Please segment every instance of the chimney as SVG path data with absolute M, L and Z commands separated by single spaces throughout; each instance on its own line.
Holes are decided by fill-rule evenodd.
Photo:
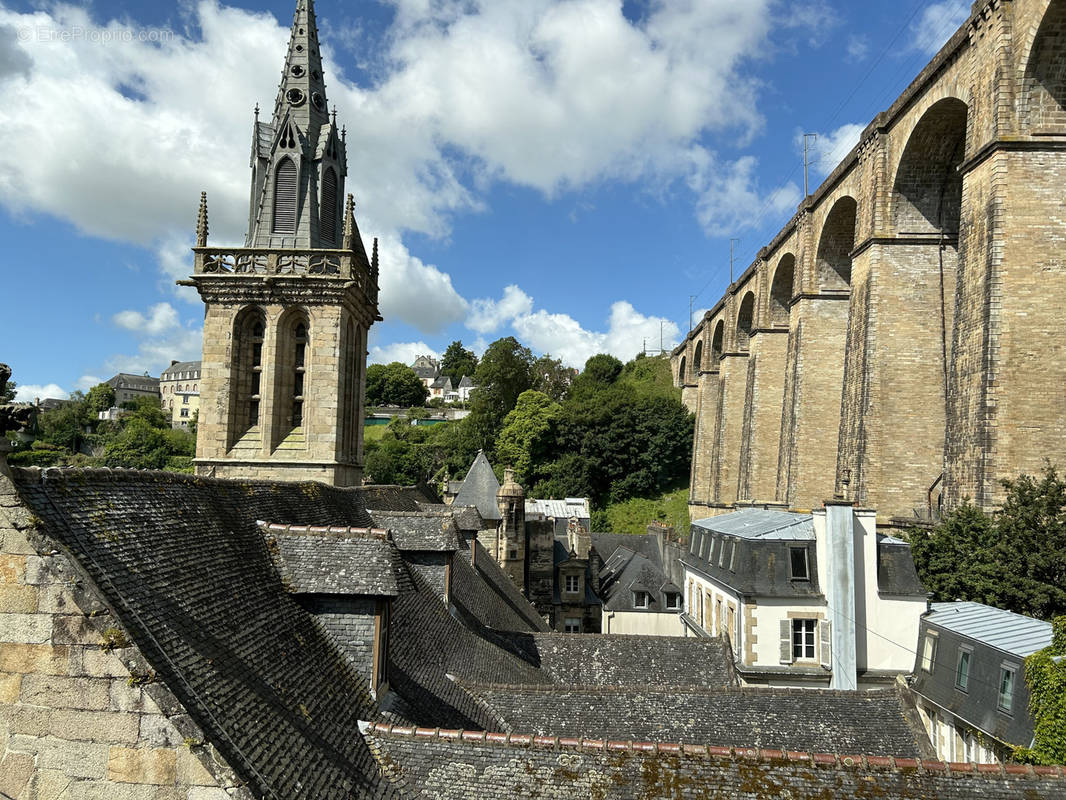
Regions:
M 830 689 L 856 690 L 857 686 L 856 598 L 854 510 L 852 502 L 839 497 L 825 502 L 824 559 L 819 553 L 819 562 L 824 565 L 824 573 L 820 577 L 827 603 L 828 637 L 821 635 L 822 647 L 828 646 L 831 654 L 828 660 L 832 673 Z

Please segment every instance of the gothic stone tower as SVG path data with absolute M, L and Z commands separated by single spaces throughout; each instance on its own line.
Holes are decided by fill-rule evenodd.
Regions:
M 341 486 L 358 485 L 362 476 L 362 431 L 367 333 L 377 316 L 378 272 L 376 240 L 369 260 L 355 221 L 351 194 L 342 210 L 346 172 L 346 137 L 329 113 L 312 0 L 299 0 L 271 122 L 260 122 L 257 107 L 252 139 L 249 225 L 244 248 L 208 248 L 206 197 L 202 197 L 192 281 L 206 305 L 199 428 L 196 468 L 201 475 L 319 481 Z
M 513 469 L 507 468 L 505 472 L 505 478 L 497 493 L 497 504 L 501 517 L 498 532 L 497 556 L 499 563 L 520 589 L 525 592 L 527 583 L 526 578 L 526 555 L 525 500 L 524 490 L 516 483 Z

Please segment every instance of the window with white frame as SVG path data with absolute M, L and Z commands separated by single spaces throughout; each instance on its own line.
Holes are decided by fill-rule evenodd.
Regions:
M 963 691 L 968 691 L 968 680 L 972 655 L 972 650 L 964 646 L 959 648 L 957 658 L 955 684 L 956 688 Z
M 634 598 L 633 602 L 634 608 L 640 608 L 645 609 L 649 607 L 649 596 L 648 592 L 641 590 L 637 590 L 633 592 Z
M 997 707 L 1001 712 L 1010 713 L 1012 710 L 1016 671 L 1015 665 L 1003 664 L 1000 669 L 999 690 L 998 689 Z
M 815 656 L 815 635 L 817 620 L 813 619 L 793 619 L 792 624 L 792 655 L 794 660 L 813 660 Z
M 579 618 L 567 617 L 564 622 L 564 632 L 568 634 L 576 634 L 581 633 L 581 619 Z
M 806 547 L 790 547 L 790 572 L 792 580 L 800 580 L 805 581 L 809 580 L 808 552 Z
M 579 592 L 579 576 L 574 574 L 565 575 L 565 591 L 568 593 L 575 593 Z
M 681 597 L 680 593 L 672 592 L 666 592 L 666 608 L 670 610 L 677 610 L 681 608 Z
M 922 656 L 921 667 L 923 671 L 931 673 L 936 659 L 937 637 L 935 633 L 931 632 L 927 632 L 924 638 L 922 648 Z

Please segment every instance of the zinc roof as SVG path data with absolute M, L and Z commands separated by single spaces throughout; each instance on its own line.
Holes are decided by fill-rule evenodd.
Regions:
M 777 540 L 814 540 L 813 516 L 808 514 L 757 509 L 742 509 L 731 513 L 696 521 L 691 524 L 705 530 L 746 539 Z
M 571 517 L 584 518 L 590 518 L 590 513 L 587 498 L 567 498 L 563 500 L 549 499 L 532 499 L 526 500 L 525 507 L 526 513 L 541 513 L 548 517 L 559 519 L 567 519 Z
M 1022 657 L 1026 657 L 1050 645 L 1052 640 L 1052 628 L 1051 623 L 971 601 L 932 603 L 932 611 L 926 617 L 927 622 L 957 633 L 1008 653 Z

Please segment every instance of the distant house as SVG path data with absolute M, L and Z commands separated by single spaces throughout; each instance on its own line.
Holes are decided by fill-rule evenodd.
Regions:
M 429 355 L 418 355 L 411 367 L 411 368 L 423 383 L 427 389 L 432 391 L 431 387 L 434 382 L 440 375 L 440 364 L 438 360 Z
M 446 399 L 448 395 L 453 393 L 453 389 L 450 377 L 443 375 L 439 375 L 429 384 L 429 398 L 435 398 Z
M 125 373 L 119 373 L 105 382 L 115 391 L 115 403 L 118 407 L 127 402 L 132 402 L 144 397 L 152 397 L 158 399 L 160 395 L 160 382 L 158 378 L 150 377 L 147 372 L 142 375 L 136 375 Z
M 471 376 L 467 375 L 461 379 L 456 390 L 458 402 L 468 402 L 472 392 L 476 387 L 472 380 Z
M 170 414 L 173 428 L 187 428 L 199 410 L 200 396 L 199 388 L 201 373 L 201 361 L 184 362 L 172 361 L 171 366 L 162 372 L 159 383 L 162 407 Z
M 596 591 L 603 601 L 601 627 L 603 633 L 679 636 L 684 635 L 684 626 L 681 620 L 683 610 L 683 591 L 668 576 L 661 554 L 661 538 L 651 533 L 637 536 L 629 535 L 593 534 L 593 551 L 607 553 L 606 560 L 598 570 Z
M 689 547 L 682 557 L 686 598 L 686 635 L 730 637 L 739 676 L 747 683 L 853 689 L 890 682 L 911 670 L 920 617 L 926 608 L 927 594 L 918 579 L 908 543 L 876 533 L 875 513 L 840 503 L 812 513 L 795 513 L 749 508 L 692 523 Z
M 1009 755 L 1013 745 L 1029 746 L 1034 734 L 1034 724 L 1029 711 L 1029 694 L 1025 678 L 1025 658 L 1051 644 L 1052 624 L 975 602 L 932 603 L 930 611 L 922 617 L 912 686 L 923 723 L 940 759 L 958 762 L 992 763 Z

